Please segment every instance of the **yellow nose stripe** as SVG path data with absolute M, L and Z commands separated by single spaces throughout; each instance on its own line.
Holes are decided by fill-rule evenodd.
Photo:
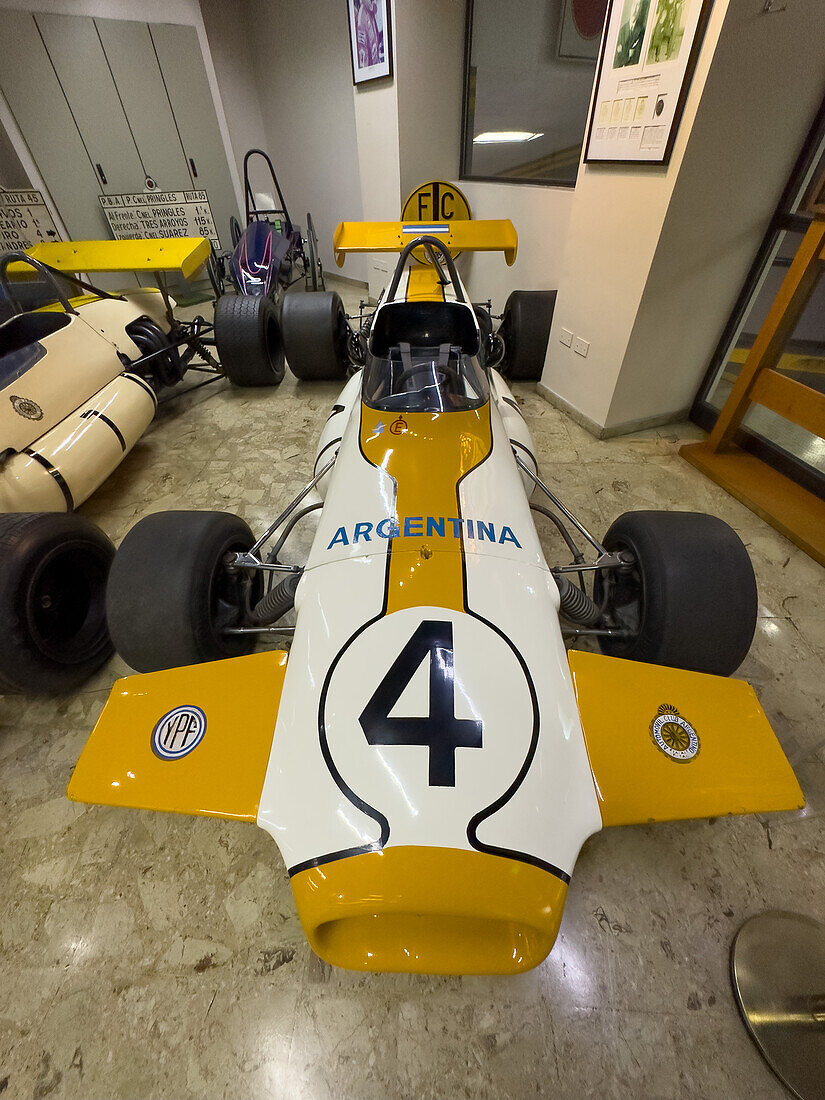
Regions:
M 417 606 L 436 606 L 465 611 L 463 535 L 456 539 L 427 536 L 427 516 L 443 517 L 445 523 L 461 517 L 459 497 L 460 480 L 489 456 L 492 444 L 489 403 L 479 409 L 468 411 L 405 413 L 395 417 L 362 405 L 361 449 L 368 461 L 384 469 L 396 482 L 395 518 L 402 517 L 403 527 L 391 544 L 386 613 Z

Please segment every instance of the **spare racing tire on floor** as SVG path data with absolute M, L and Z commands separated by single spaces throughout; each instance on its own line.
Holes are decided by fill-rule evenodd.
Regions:
M 508 297 L 498 332 L 505 344 L 502 373 L 512 380 L 539 380 L 543 370 L 557 291 L 514 291 Z
M 54 694 L 71 691 L 79 686 L 111 656 L 113 649 L 106 623 L 105 610 L 106 582 L 115 549 L 110 541 L 94 524 L 75 514 L 23 513 L 0 515 L 0 692 Z
M 232 551 L 248 551 L 255 540 L 245 520 L 224 512 L 166 511 L 144 517 L 129 531 L 118 550 L 110 573 L 106 599 L 110 631 L 117 652 L 132 668 L 144 672 L 249 654 L 254 647 L 256 635 L 226 635 L 223 629 L 242 625 L 245 606 L 254 606 L 264 593 L 260 574 L 227 570 L 223 559 Z M 244 583 L 251 585 L 247 600 L 244 593 Z
M 594 599 L 619 626 L 632 629 L 632 637 L 598 636 L 600 648 L 608 655 L 726 676 L 734 672 L 746 656 L 753 638 L 757 614 L 757 589 L 750 557 L 738 536 L 722 519 L 701 513 L 642 511 L 625 513 L 612 524 L 602 543 L 609 552 L 629 551 L 636 563 L 626 569 L 597 571 L 594 583 Z
M 215 306 L 214 331 L 217 352 L 222 371 L 232 384 L 241 387 L 275 386 L 284 378 L 284 351 L 276 307 L 267 295 L 233 295 L 229 294 L 218 298 Z
M 287 294 L 283 299 L 281 322 L 286 358 L 292 372 L 301 380 L 341 380 L 345 378 L 349 364 L 348 346 L 349 328 L 342 300 L 336 291 Z

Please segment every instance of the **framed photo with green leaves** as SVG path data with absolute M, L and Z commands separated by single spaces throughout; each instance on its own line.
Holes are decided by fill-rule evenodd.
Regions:
M 607 162 L 650 164 L 665 164 L 669 162 L 713 0 L 610 0 L 596 79 L 596 89 L 588 125 L 585 161 L 590 163 Z

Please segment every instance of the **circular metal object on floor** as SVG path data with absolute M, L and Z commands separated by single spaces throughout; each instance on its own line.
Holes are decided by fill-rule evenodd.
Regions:
M 775 1074 L 801 1100 L 825 1100 L 825 925 L 807 917 L 784 911 L 770 911 L 755 916 L 744 923 L 734 939 L 731 950 L 731 976 L 735 999 L 750 1035 Z

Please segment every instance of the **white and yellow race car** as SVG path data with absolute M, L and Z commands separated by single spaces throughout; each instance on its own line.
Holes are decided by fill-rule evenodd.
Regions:
M 747 653 L 755 626 L 756 588 L 748 554 L 732 530 L 714 517 L 682 513 L 627 512 L 600 541 L 558 500 L 539 475 L 527 426 L 502 375 L 489 364 L 504 354 L 491 327 L 469 301 L 450 254 L 460 248 L 500 249 L 513 258 L 516 236 L 509 221 L 434 226 L 416 223 L 344 224 L 336 235 L 337 251 L 376 249 L 401 252 L 394 274 L 372 317 L 346 341 L 322 293 L 306 297 L 318 312 L 311 339 L 364 360 L 334 405 L 319 442 L 314 474 L 305 489 L 257 540 L 242 519 L 223 513 L 173 512 L 145 517 L 127 535 L 112 566 L 107 602 L 113 640 L 124 659 L 144 674 L 118 680 L 73 774 L 68 796 L 83 801 L 217 816 L 255 822 L 275 839 L 288 869 L 299 915 L 312 948 L 327 962 L 353 969 L 450 973 L 514 973 L 538 965 L 552 948 L 579 849 L 602 826 L 800 807 L 804 801 L 798 783 L 749 684 L 727 678 Z M 296 521 L 315 509 L 321 517 L 304 567 L 282 561 L 284 543 Z M 548 565 L 532 519 L 536 511 L 554 517 L 570 549 L 570 562 Z M 297 615 L 290 651 L 249 652 L 260 633 L 272 633 L 293 604 Z M 604 652 L 567 652 L 564 637 L 594 636 Z

